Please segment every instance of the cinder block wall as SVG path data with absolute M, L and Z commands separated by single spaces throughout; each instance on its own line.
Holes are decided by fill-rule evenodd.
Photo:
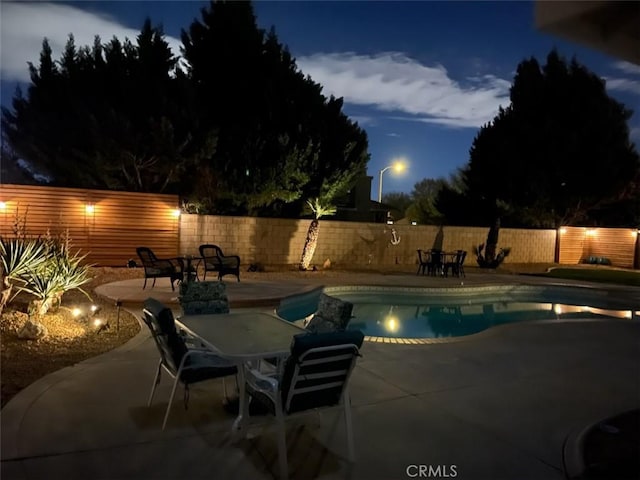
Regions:
M 473 246 L 485 242 L 488 228 L 474 227 L 443 227 L 439 237 L 439 227 L 427 225 L 390 225 L 375 223 L 343 222 L 321 219 L 318 244 L 313 262 L 320 265 L 329 258 L 334 266 L 345 265 L 355 267 L 370 265 L 414 265 L 417 260 L 417 249 L 431 250 L 437 241 L 445 251 L 461 249 L 466 250 L 472 255 Z M 310 220 L 214 216 L 183 214 L 180 221 L 180 254 L 197 254 L 199 244 L 211 243 L 219 245 L 226 254 L 239 254 L 243 264 L 258 262 L 270 265 L 297 264 L 300 260 Z M 556 230 L 530 230 L 501 228 L 498 247 L 511 247 L 511 253 L 505 263 L 522 263 L 554 262 Z

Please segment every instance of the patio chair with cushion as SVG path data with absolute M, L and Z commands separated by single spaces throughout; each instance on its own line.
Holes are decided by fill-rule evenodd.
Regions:
M 174 282 L 178 280 L 182 280 L 182 269 L 180 260 L 177 258 L 171 258 L 159 259 L 149 247 L 138 247 L 136 251 L 142 263 L 144 270 L 144 282 L 143 289 L 146 289 L 147 279 L 153 278 L 152 289 L 155 285 L 156 278 L 169 278 L 171 283 L 171 289 L 175 291 Z
M 223 388 L 225 399 L 227 398 L 226 387 L 224 377 L 237 374 L 237 367 L 228 361 L 206 349 L 188 345 L 184 335 L 178 333 L 172 311 L 162 303 L 152 298 L 148 298 L 144 303 L 143 319 L 150 330 L 160 354 L 160 358 L 147 405 L 150 406 L 153 399 L 156 388 L 160 381 L 163 368 L 174 380 L 173 385 L 162 427 L 163 431 L 165 429 L 178 383 L 182 383 L 184 387 L 184 404 L 187 409 L 189 394 L 189 385 L 211 379 L 223 377 Z M 197 339 L 191 339 L 191 345 L 198 345 Z
M 239 283 L 240 256 L 235 255 L 225 256 L 222 250 L 219 246 L 211 244 L 204 244 L 199 247 L 200 254 L 203 260 L 204 266 L 204 275 L 203 280 L 206 280 L 206 276 L 207 272 L 218 272 L 218 279 L 221 280 L 224 275 L 231 274 L 236 276 Z
M 285 426 L 285 419 L 293 415 L 323 408 L 341 406 L 343 410 L 347 439 L 349 461 L 355 460 L 348 382 L 364 338 L 363 332 L 357 330 L 350 331 L 314 334 L 300 334 L 293 337 L 290 354 L 281 373 L 266 375 L 255 368 L 245 365 L 246 384 L 245 395 L 245 409 L 248 409 L 249 398 L 262 404 L 275 418 L 278 430 L 278 447 L 280 472 L 282 480 L 288 478 L 288 468 Z M 249 415 L 247 410 L 243 415 Z
M 352 317 L 353 303 L 346 301 L 322 293 L 320 296 L 317 310 L 313 316 L 305 326 L 305 329 L 313 333 L 322 333 L 334 331 L 344 331 Z

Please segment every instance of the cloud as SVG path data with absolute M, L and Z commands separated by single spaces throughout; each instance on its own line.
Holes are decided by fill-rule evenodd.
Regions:
M 443 65 L 426 66 L 399 52 L 390 52 L 374 55 L 361 55 L 350 52 L 344 53 L 315 54 L 310 56 L 298 57 L 296 61 L 301 70 L 322 85 L 325 93 L 344 98 L 347 103 L 370 106 L 384 111 L 410 115 L 415 120 L 447 126 L 476 128 L 493 119 L 499 106 L 508 104 L 510 82 L 492 75 L 462 79 L 464 84 L 451 78 Z
M 129 28 L 114 18 L 107 15 L 88 12 L 69 5 L 48 3 L 1 2 L 0 6 L 1 18 L 0 32 L 2 47 L 2 54 L 0 66 L 0 76 L 3 80 L 25 82 L 30 81 L 27 64 L 28 60 L 38 65 L 43 39 L 47 38 L 52 49 L 54 60 L 59 59 L 70 33 L 74 35 L 76 47 L 93 44 L 95 35 L 99 35 L 104 44 L 116 36 L 122 41 L 127 37 L 134 43 L 140 29 Z M 169 44 L 174 55 L 179 55 L 180 40 L 166 35 L 165 39 Z
M 400 137 L 400 134 L 393 132 L 385 134 L 390 137 Z
M 613 63 L 613 67 L 625 73 L 630 74 L 640 75 L 640 65 L 636 65 L 629 62 L 623 61 L 618 61 Z
M 353 115 L 349 115 L 349 119 L 354 122 L 357 122 L 359 126 L 370 125 L 368 126 L 373 126 L 376 124 L 376 120 L 373 117 L 369 116 Z
M 640 96 L 640 81 L 636 80 L 629 79 L 623 78 L 606 78 L 606 85 L 607 89 L 613 90 L 622 91 L 635 94 Z

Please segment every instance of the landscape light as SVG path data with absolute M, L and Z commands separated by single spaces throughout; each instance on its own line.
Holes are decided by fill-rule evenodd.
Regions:
M 93 326 L 95 327 L 96 331 L 95 333 L 97 334 L 104 330 L 109 329 L 109 323 L 104 321 L 104 320 L 96 318 L 93 322 Z
M 417 221 L 413 221 L 415 220 L 411 221 L 411 225 L 413 226 L 417 226 L 418 225 Z
M 78 317 L 82 314 L 82 310 L 80 308 L 76 307 L 75 306 L 72 310 L 72 316 L 74 317 Z
M 91 203 L 87 203 L 85 206 L 85 212 L 88 214 L 93 214 L 95 209 L 94 205 Z
M 2 201 L 0 201 L 0 210 L 4 210 L 8 207 L 7 206 L 6 202 Z
M 564 227 L 563 227 L 559 229 L 559 233 L 561 234 L 565 234 L 567 231 L 568 230 Z
M 596 236 L 596 229 L 587 229 L 586 231 L 586 235 L 589 236 Z
M 176 218 L 180 217 L 181 213 L 181 210 L 179 209 L 176 209 L 172 210 L 172 215 Z

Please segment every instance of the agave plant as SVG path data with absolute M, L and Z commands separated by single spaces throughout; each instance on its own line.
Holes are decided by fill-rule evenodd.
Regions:
M 31 271 L 25 276 L 26 284 L 19 287 L 21 291 L 29 293 L 36 297 L 32 304 L 32 312 L 37 316 L 45 315 L 51 308 L 59 306 L 61 302 L 63 294 L 69 290 L 78 289 L 90 299 L 89 294 L 80 287 L 89 281 L 89 265 L 81 265 L 82 260 L 87 256 L 81 256 L 77 253 L 71 256 L 58 253 L 50 256 L 48 260 L 39 270 Z
M 312 221 L 309 226 L 305 243 L 303 249 L 299 266 L 299 270 L 306 270 L 308 269 L 314 254 L 317 244 L 319 229 L 319 219 L 325 215 L 332 215 L 336 213 L 336 207 L 334 206 L 324 204 L 319 198 L 315 198 L 313 202 L 307 200 L 307 205 L 315 217 Z
M 21 288 L 26 284 L 29 273 L 40 269 L 47 260 L 46 247 L 45 242 L 41 239 L 9 238 L 0 237 L 0 259 L 2 271 L 2 283 L 0 297 L 0 316 L 4 308 L 12 298 L 13 287 L 16 286 L 16 294 L 20 292 Z

